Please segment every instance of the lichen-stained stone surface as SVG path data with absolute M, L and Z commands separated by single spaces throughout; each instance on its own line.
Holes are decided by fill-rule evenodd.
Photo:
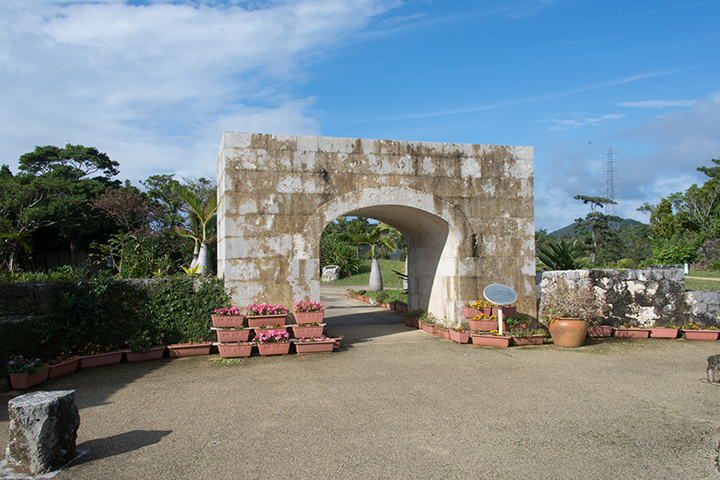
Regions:
M 300 298 L 318 300 L 320 271 L 318 246 L 323 228 L 340 215 L 368 216 L 396 227 L 408 243 L 409 307 L 427 309 L 450 325 L 460 321 L 463 302 L 479 300 L 486 285 L 500 283 L 513 288 L 518 293 L 518 312 L 536 317 L 532 147 L 519 147 L 375 140 L 224 132 L 218 160 L 218 275 L 224 276 L 234 304 L 244 305 L 258 300 L 288 306 Z

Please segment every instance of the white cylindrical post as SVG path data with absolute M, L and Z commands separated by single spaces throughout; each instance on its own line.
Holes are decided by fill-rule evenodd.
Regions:
M 500 335 L 503 335 L 503 311 L 502 306 L 498 306 L 498 331 Z

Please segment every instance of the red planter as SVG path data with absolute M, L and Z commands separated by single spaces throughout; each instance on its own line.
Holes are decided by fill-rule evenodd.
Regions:
M 280 315 L 274 315 L 252 316 L 247 316 L 248 327 L 260 327 L 263 325 L 271 326 L 278 323 L 282 325 L 286 324 L 287 314 Z
M 284 343 L 270 343 L 258 344 L 259 354 L 263 356 L 276 355 L 283 355 L 289 353 L 290 343 L 286 342 Z
M 465 306 L 462 307 L 462 312 L 466 319 L 470 319 L 474 318 L 474 317 L 483 313 L 488 316 L 492 315 L 492 308 L 490 307 L 479 308 L 481 309 Z
M 324 318 L 324 312 L 295 312 L 293 315 L 296 323 L 301 324 L 322 323 Z
M 650 338 L 660 338 L 673 339 L 677 338 L 679 333 L 679 328 L 674 328 L 659 327 L 655 328 L 650 328 Z
M 244 329 L 222 330 L 216 330 L 217 337 L 219 342 L 224 343 L 232 343 L 245 342 L 249 340 L 250 333 L 250 329 Z
M 615 328 L 614 332 L 614 336 L 618 338 L 644 339 L 649 338 L 650 333 L 650 329 L 642 329 L 620 328 Z
M 449 338 L 454 341 L 461 344 L 465 344 L 469 342 L 470 337 L 470 333 L 466 332 L 461 332 L 451 329 L 449 331 Z
M 419 320 L 416 318 L 412 318 L 411 321 L 411 326 L 414 328 L 420 328 L 419 324 Z
M 59 364 L 48 366 L 48 379 L 59 378 L 73 373 L 77 370 L 79 363 L 79 358 L 74 358 Z
M 323 335 L 324 325 L 312 326 L 292 325 L 293 334 L 295 338 L 304 338 L 319 337 Z
M 524 336 L 512 336 L 512 344 L 515 346 L 540 345 L 542 345 L 544 341 L 545 335 L 537 334 L 538 335 Z
M 37 373 L 31 374 L 9 374 L 12 389 L 17 390 L 22 390 L 27 389 L 42 383 L 48 379 L 49 367 L 45 366 L 43 370 Z
M 493 320 L 468 320 L 470 327 L 472 331 L 487 331 L 498 330 L 498 323 L 497 318 Z M 503 331 L 507 331 L 507 324 L 503 320 Z
M 421 322 L 419 322 L 420 327 L 423 331 L 427 333 L 434 334 L 435 332 L 435 326 L 432 324 Z
M 326 353 L 330 353 L 334 350 L 335 346 L 335 341 L 332 339 L 327 339 L 329 340 L 318 342 L 293 342 L 295 345 L 296 351 L 298 355 L 307 354 Z
M 484 346 L 490 346 L 495 347 L 506 348 L 510 346 L 511 337 L 509 336 L 481 335 L 483 334 L 471 334 L 473 345 Z
M 219 355 L 220 353 L 221 358 L 237 358 L 246 357 L 250 356 L 253 344 L 248 342 L 245 342 L 237 344 L 224 344 L 222 343 L 218 345 Z
M 515 317 L 517 314 L 517 309 L 516 307 L 508 306 L 504 306 L 503 308 L 502 306 L 503 312 L 503 317 L 506 318 L 511 317 Z M 499 307 L 492 307 L 492 315 L 498 317 Z
M 449 329 L 445 328 L 437 328 L 436 326 L 436 335 L 439 335 L 441 338 L 450 340 L 450 336 Z
M 110 352 L 87 356 L 79 357 L 79 369 L 87 369 L 111 365 L 119 364 L 122 359 L 123 351 L 118 351 L 116 352 Z
M 212 322 L 214 327 L 219 328 L 235 328 L 243 326 L 245 317 L 244 315 L 212 315 Z
M 720 336 L 720 331 L 714 330 L 683 330 L 684 335 L 686 339 L 693 340 L 717 340 L 719 334 Z
M 149 348 L 143 351 L 137 351 L 133 352 L 129 350 L 126 350 L 126 358 L 128 362 L 136 362 L 161 359 L 163 356 L 165 348 L 163 347 L 157 347 L 153 348 Z
M 167 347 L 171 358 L 195 356 L 205 355 L 209 355 L 212 344 L 211 342 L 202 342 L 204 343 L 184 344 L 174 344 Z
M 599 325 L 597 326 L 589 326 L 588 328 L 587 337 L 598 338 L 612 337 L 613 333 L 613 327 L 608 325 Z

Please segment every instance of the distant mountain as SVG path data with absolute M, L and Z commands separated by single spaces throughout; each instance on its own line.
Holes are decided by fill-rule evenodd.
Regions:
M 558 239 L 568 239 L 576 237 L 575 229 L 574 229 L 578 222 L 574 222 L 574 223 L 550 233 L 547 235 L 554 237 Z M 623 219 L 620 223 L 619 229 L 627 228 L 633 226 L 642 224 L 643 223 L 632 219 Z

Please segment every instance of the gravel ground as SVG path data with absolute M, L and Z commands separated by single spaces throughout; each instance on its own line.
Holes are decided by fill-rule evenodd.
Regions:
M 535 479 L 720 479 L 717 460 L 720 437 L 720 386 L 704 381 L 708 356 L 720 353 L 720 342 L 673 340 L 590 340 L 578 350 L 551 346 L 498 349 L 459 345 L 405 326 L 398 314 L 381 310 L 344 297 L 345 287 L 323 287 L 328 330 L 344 336 L 342 349 L 332 354 L 312 356 L 252 357 L 232 366 L 211 364 L 218 355 L 128 364 L 85 371 L 38 386 L 47 390 L 76 389 L 81 418 L 77 449 L 86 453 L 56 476 L 57 480 L 191 478 L 236 479 L 440 479 L 472 478 Z M 2 394 L 0 431 L 8 432 L 7 403 L 13 394 Z M 8 434 L 0 434 L 0 447 L 4 451 Z

